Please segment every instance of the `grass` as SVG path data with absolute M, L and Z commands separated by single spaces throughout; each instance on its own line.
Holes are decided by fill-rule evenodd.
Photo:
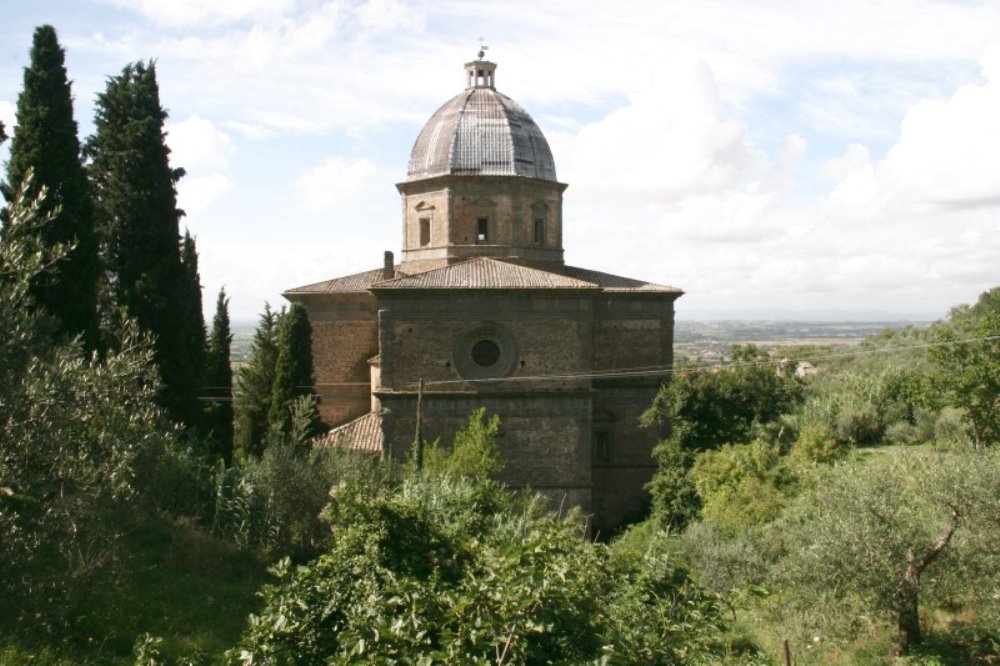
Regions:
M 195 657 L 199 663 L 221 663 L 223 651 L 236 644 L 249 614 L 258 608 L 257 590 L 269 579 L 264 562 L 226 542 L 213 537 L 196 525 L 147 515 L 127 518 L 127 532 L 123 538 L 118 576 L 98 582 L 82 606 L 87 610 L 71 618 L 72 631 L 51 640 L 24 626 L 0 640 L 0 664 L 132 664 L 135 641 L 145 634 L 162 637 L 162 655 L 171 660 Z

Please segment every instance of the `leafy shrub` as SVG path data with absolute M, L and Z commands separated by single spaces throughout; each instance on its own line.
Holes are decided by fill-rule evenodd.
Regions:
M 731 532 L 769 522 L 780 514 L 785 504 L 785 497 L 780 488 L 793 481 L 775 447 L 759 440 L 750 444 L 725 446 L 720 449 L 699 454 L 689 474 L 703 504 L 702 517 L 704 521 L 722 531 Z
M 835 437 L 828 427 L 823 424 L 811 424 L 802 428 L 792 447 L 792 456 L 814 463 L 829 463 L 842 458 L 854 448 L 848 443 Z
M 889 426 L 886 430 L 885 437 L 890 443 L 898 445 L 911 445 L 921 443 L 921 434 L 916 424 L 912 424 L 905 421 L 899 421 Z
M 468 425 L 456 433 L 450 451 L 445 451 L 437 441 L 427 449 L 423 463 L 426 469 L 433 473 L 450 473 L 478 480 L 490 479 L 500 472 L 504 464 L 496 441 L 500 430 L 500 418 L 495 414 L 486 419 L 485 408 L 480 407 L 470 414 Z
M 882 440 L 885 430 L 884 424 L 881 417 L 874 406 L 870 404 L 863 403 L 846 405 L 839 410 L 834 421 L 834 434 L 837 439 L 852 446 L 866 446 L 876 444 Z
M 698 588 L 657 549 L 610 563 L 608 547 L 585 540 L 580 516 L 574 512 L 564 518 L 550 512 L 543 497 L 513 492 L 496 482 L 453 474 L 448 452 L 440 452 L 440 464 L 416 471 L 397 486 L 366 487 L 350 481 L 337 487 L 324 514 L 333 532 L 327 551 L 307 566 L 292 567 L 286 559 L 273 570 L 281 582 L 264 589 L 264 610 L 251 618 L 241 644 L 229 652 L 230 660 L 245 664 L 429 663 L 461 664 L 602 663 L 695 663 L 716 648 L 712 640 L 722 623 L 718 600 Z M 466 457 L 459 445 L 455 450 L 470 470 L 483 469 L 476 456 L 492 457 L 487 449 Z
M 936 444 L 940 447 L 948 449 L 958 449 L 969 444 L 972 438 L 971 431 L 965 418 L 965 412 L 961 408 L 953 407 L 944 407 L 934 424 L 934 437 Z
M 629 552 L 613 552 L 610 587 L 604 609 L 603 641 L 606 645 L 605 653 L 610 663 L 633 664 L 671 664 L 710 663 L 718 660 L 721 635 L 725 627 L 721 597 L 707 592 L 692 581 L 687 572 L 670 554 L 669 539 L 665 532 L 656 531 L 649 540 L 647 550 L 638 557 Z
M 189 517 L 205 521 L 211 519 L 214 496 L 214 490 L 212 482 L 213 472 L 202 456 L 198 455 L 191 447 L 174 440 L 168 440 L 150 445 L 137 452 L 133 466 L 135 473 L 135 486 L 141 500 L 154 509 L 176 518 Z
M 135 492 L 135 462 L 137 453 L 149 447 L 167 445 L 173 431 L 155 402 L 158 383 L 150 342 L 132 322 L 126 322 L 118 333 L 125 344 L 101 359 L 82 353 L 79 341 L 61 342 L 52 337 L 52 324 L 39 310 L 31 296 L 31 285 L 68 252 L 65 246 L 44 247 L 31 230 L 51 218 L 41 213 L 44 193 L 34 201 L 26 200 L 27 183 L 9 207 L 9 219 L 0 248 L 0 535 L 0 619 L 46 626 L 69 621 L 89 584 L 114 567 L 118 533 L 103 511 L 130 502 Z
M 344 482 L 353 482 L 375 489 L 392 470 L 379 464 L 378 459 L 368 454 L 337 447 L 320 447 L 309 449 L 285 438 L 272 436 L 260 459 L 252 457 L 230 468 L 216 467 L 214 483 L 215 505 L 212 524 L 213 532 L 230 539 L 242 547 L 258 549 L 271 556 L 290 556 L 299 561 L 320 552 L 330 532 L 321 519 L 321 513 L 328 502 L 331 489 Z
M 694 453 L 683 449 L 676 438 L 671 438 L 656 445 L 653 454 L 658 466 L 657 472 L 648 486 L 651 492 L 654 518 L 662 528 L 673 530 L 681 530 L 699 515 L 702 505 L 702 501 L 688 473 L 694 461 Z

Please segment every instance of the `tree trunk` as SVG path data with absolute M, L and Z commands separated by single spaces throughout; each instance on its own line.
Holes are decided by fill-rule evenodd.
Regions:
M 907 554 L 907 566 L 903 581 L 898 589 L 897 624 L 897 640 L 894 652 L 896 656 L 906 654 L 910 646 L 920 644 L 922 640 L 922 633 L 920 624 L 918 603 L 919 599 L 920 571 L 918 567 L 919 562 L 914 551 L 910 550 Z
M 920 577 L 923 572 L 949 543 L 958 525 L 960 515 L 957 507 L 949 506 L 951 520 L 944 534 L 921 555 L 917 554 L 914 549 L 907 550 L 907 564 L 904 576 L 898 587 L 896 596 L 897 606 L 897 640 L 893 655 L 899 656 L 906 653 L 912 645 L 916 645 L 922 642 L 922 635 L 919 616 L 919 599 Z

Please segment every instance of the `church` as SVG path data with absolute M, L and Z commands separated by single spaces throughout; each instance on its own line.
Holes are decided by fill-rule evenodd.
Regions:
M 396 186 L 402 198 L 402 252 L 398 264 L 390 251 L 376 269 L 287 290 L 283 296 L 306 307 L 312 327 L 316 386 L 322 420 L 333 429 L 327 439 L 386 456 L 405 457 L 414 439 L 419 407 L 422 439 L 448 442 L 479 406 L 501 417 L 502 481 L 543 493 L 557 506 L 581 508 L 595 530 L 608 530 L 644 513 L 647 496 L 644 487 L 656 469 L 650 451 L 664 433 L 639 426 L 639 416 L 649 405 L 672 362 L 674 307 L 680 289 L 564 264 L 562 202 L 566 184 L 558 181 L 550 147 L 536 123 L 516 102 L 495 89 L 496 63 L 479 58 L 465 65 L 465 89 L 438 109 L 419 133 L 411 153 L 406 180 Z

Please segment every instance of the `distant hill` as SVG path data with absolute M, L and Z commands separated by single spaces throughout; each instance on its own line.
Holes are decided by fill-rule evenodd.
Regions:
M 947 312 L 893 312 L 881 310 L 793 310 L 769 308 L 752 309 L 712 310 L 686 309 L 681 302 L 676 309 L 676 321 L 695 322 L 718 321 L 751 321 L 760 322 L 765 321 L 788 322 L 839 322 L 920 323 L 928 323 L 944 318 Z

